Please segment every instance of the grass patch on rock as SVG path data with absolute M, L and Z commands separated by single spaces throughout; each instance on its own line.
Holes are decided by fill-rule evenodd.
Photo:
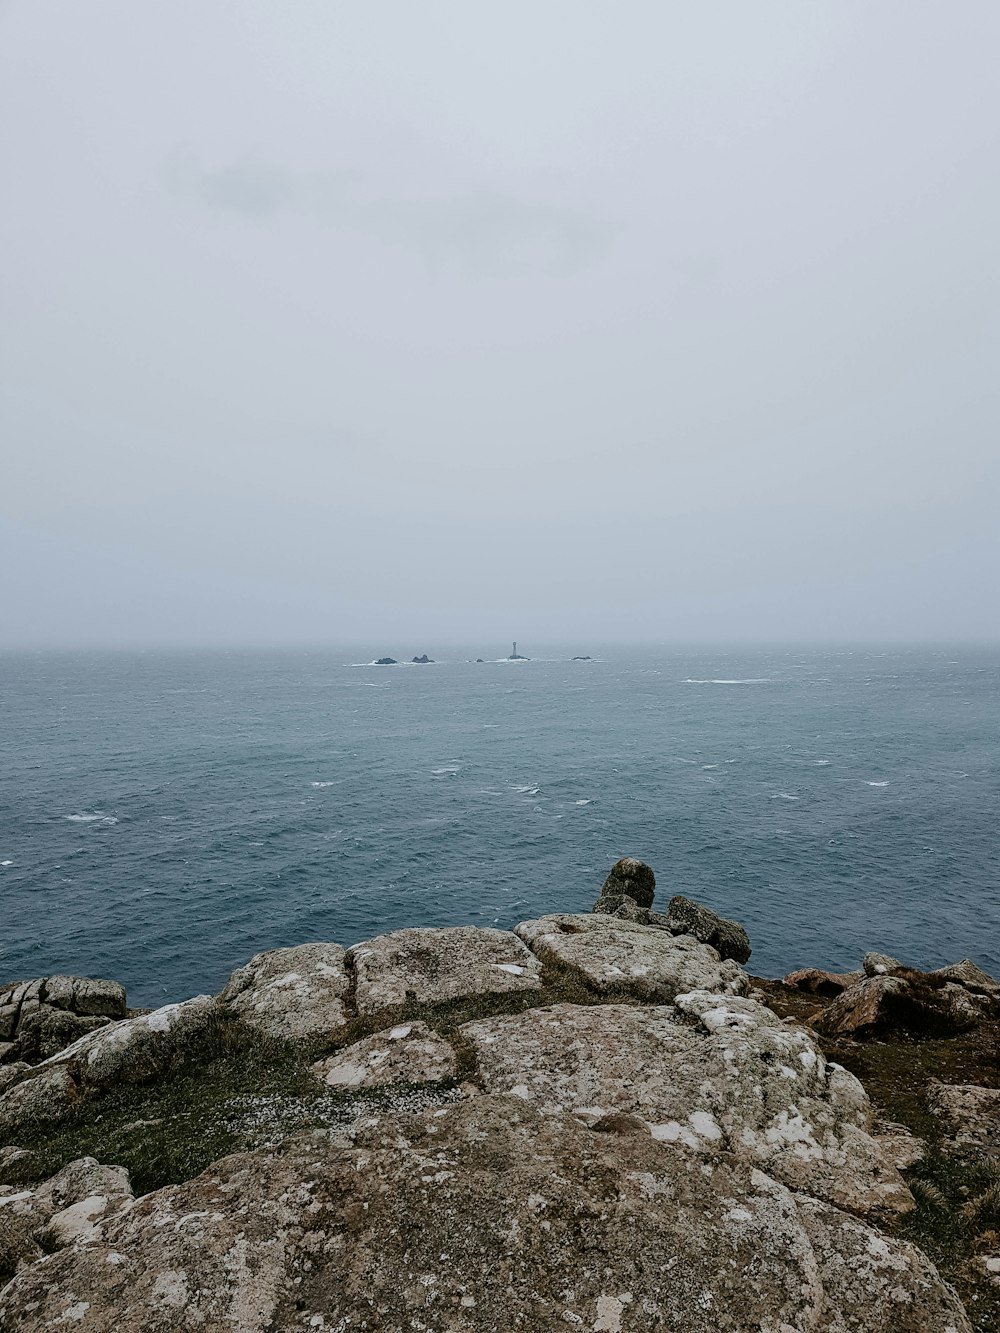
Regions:
M 448 1094 L 418 1087 L 366 1089 L 363 1094 L 325 1088 L 308 1070 L 319 1049 L 268 1038 L 220 1009 L 180 1065 L 150 1081 L 125 1084 L 82 1100 L 72 1113 L 55 1125 L 21 1123 L 13 1139 L 31 1155 L 12 1162 L 0 1175 L 0 1184 L 25 1185 L 51 1176 L 68 1162 L 85 1155 L 128 1168 L 136 1195 L 193 1178 L 219 1158 L 241 1150 L 273 1144 L 299 1130 L 348 1124 L 359 1115 L 414 1100 L 416 1106 Z

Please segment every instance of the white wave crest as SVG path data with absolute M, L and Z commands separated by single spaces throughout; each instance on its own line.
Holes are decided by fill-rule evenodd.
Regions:
M 746 685 L 772 683 L 770 678 L 749 678 L 727 679 L 715 678 L 711 679 L 693 678 L 686 678 L 680 683 L 701 684 L 726 685 Z
M 440 767 L 432 770 L 432 774 L 436 776 L 457 774 L 461 768 L 461 764 L 453 764 Z
M 771 795 L 770 799 L 774 800 L 778 799 L 790 801 L 798 801 L 801 797 L 782 791 Z
M 118 821 L 117 817 L 109 816 L 98 813 L 92 813 L 88 814 L 72 814 L 65 816 L 68 821 L 78 823 L 100 823 L 106 825 L 115 825 Z
M 867 781 L 864 783 L 870 787 L 883 788 L 891 784 L 887 781 Z
M 4 860 L 0 862 L 0 867 L 10 867 L 15 863 L 11 860 Z
M 539 789 L 538 785 L 529 784 L 524 785 L 514 785 L 513 790 L 519 794 L 524 794 L 532 796 L 538 795 Z
M 311 787 L 318 789 L 324 789 L 338 784 L 334 779 L 330 781 L 314 781 L 310 783 Z
M 580 799 L 575 802 L 575 806 L 586 806 L 592 803 L 591 799 Z

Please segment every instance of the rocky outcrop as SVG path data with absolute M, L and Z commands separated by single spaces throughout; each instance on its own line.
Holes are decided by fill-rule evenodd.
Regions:
M 748 960 L 752 952 L 749 938 L 745 929 L 739 922 L 721 917 L 710 909 L 678 894 L 670 900 L 666 917 L 651 913 L 650 922 L 663 925 L 674 934 L 686 934 L 714 948 L 723 959 L 732 959 L 741 964 Z
M 438 1081 L 454 1077 L 457 1072 L 457 1061 L 453 1047 L 423 1022 L 415 1020 L 377 1033 L 313 1065 L 313 1072 L 329 1087 L 367 1087 L 398 1083 L 410 1084 Z
M 71 1162 L 39 1187 L 22 1189 L 0 1186 L 0 1279 L 12 1276 L 17 1270 L 51 1252 L 78 1242 L 87 1243 L 97 1239 L 100 1224 L 130 1202 L 132 1195 L 128 1174 L 122 1167 L 101 1165 L 91 1156 Z
M 0 987 L 0 1061 L 6 1063 L 35 1061 L 49 1057 L 92 1030 L 126 1015 L 126 990 L 118 983 L 112 980 L 54 975 Z
M 668 1002 L 681 992 L 697 989 L 744 995 L 750 982 L 735 962 L 721 960 L 715 949 L 686 935 L 674 936 L 663 930 L 602 914 L 557 914 L 518 924 L 516 933 L 540 959 L 556 963 L 596 993 L 604 995 L 629 995 L 648 1002 Z
M 312 943 L 260 953 L 231 974 L 219 1000 L 246 1023 L 277 1039 L 306 1040 L 327 1036 L 343 1024 L 347 1016 L 345 1002 L 350 985 L 343 947 L 330 943 Z
M 96 1237 L 23 1268 L 0 1295 L 0 1326 L 8 1333 L 38 1333 L 66 1325 L 85 1333 L 167 1333 L 190 1327 L 209 1333 L 285 1333 L 305 1329 L 527 1330 L 551 1333 L 571 1327 L 617 1333 L 663 1328 L 708 1333 L 724 1328 L 821 1333 L 860 1328 L 869 1333 L 971 1333 L 962 1306 L 922 1253 L 825 1204 L 793 1192 L 760 1169 L 724 1160 L 707 1169 L 698 1156 L 672 1153 L 624 1115 L 593 1130 L 563 1112 L 542 1114 L 515 1097 L 482 1096 L 415 1116 L 387 1117 L 361 1132 L 353 1146 L 339 1147 L 306 1137 L 275 1151 L 226 1158 L 196 1180 L 149 1194 L 102 1225 Z
M 968 961 L 930 972 L 921 972 L 885 955 L 869 953 L 864 958 L 864 976 L 842 990 L 815 1021 L 816 1029 L 826 1036 L 866 1038 L 899 1031 L 925 1036 L 945 1036 L 969 1029 L 983 1020 L 1000 1016 L 1000 990 L 989 976 Z
M 87 1034 L 40 1065 L 27 1067 L 20 1080 L 0 1095 L 0 1134 L 11 1135 L 23 1126 L 35 1126 L 60 1121 L 77 1106 L 82 1096 L 125 1083 L 142 1082 L 165 1074 L 183 1062 L 187 1053 L 206 1028 L 217 1003 L 209 996 L 200 997 L 105 1026 Z
M 478 996 L 537 990 L 541 987 L 540 964 L 513 933 L 496 929 L 467 926 L 441 929 L 419 928 L 400 930 L 354 945 L 347 953 L 348 963 L 355 975 L 355 1002 L 358 1015 L 369 1016 L 383 1009 L 414 1004 L 432 1005 Z
M 692 1152 L 709 1161 L 722 1157 L 762 1168 L 779 1181 L 861 1215 L 883 1216 L 912 1208 L 910 1192 L 869 1134 L 870 1108 L 860 1083 L 838 1065 L 829 1064 L 803 1029 L 790 1029 L 767 1009 L 747 999 L 699 992 L 678 997 L 675 1006 L 652 1007 L 563 1005 L 466 1024 L 461 1033 L 474 1048 L 485 1090 L 518 1097 L 545 1113 L 566 1112 L 597 1128 L 608 1118 L 628 1116 L 668 1152 Z
M 10 1333 L 73 1327 L 84 1333 L 289 1333 L 312 1329 L 554 1333 L 572 1326 L 598 1333 L 750 1331 L 778 1333 L 972 1333 L 961 1303 L 920 1249 L 880 1232 L 914 1206 L 900 1171 L 939 1149 L 896 1124 L 876 1122 L 862 1084 L 824 1054 L 802 1021 L 827 1001 L 837 1041 L 940 1005 L 992 1014 L 998 987 L 969 962 L 925 974 L 872 954 L 860 974 L 801 973 L 790 981 L 816 999 L 759 979 L 755 992 L 737 960 L 750 954 L 744 928 L 680 896 L 662 917 L 652 912 L 654 872 L 630 857 L 616 864 L 594 911 L 525 921 L 512 932 L 471 927 L 399 930 L 351 947 L 316 943 L 262 953 L 234 973 L 221 994 L 137 1015 L 84 1011 L 86 991 L 74 978 L 18 987 L 16 1032 L 27 1003 L 83 1021 L 100 1023 L 52 1055 L 0 1064 L 0 1182 L 0 1209 L 0 1330 Z M 225 1148 L 240 1148 L 188 1182 L 133 1197 L 124 1171 L 83 1157 L 42 1183 L 31 1172 L 77 1132 L 131 1146 L 148 1134 L 191 1173 L 208 1160 L 220 1124 Z M 937 1089 L 928 1101 L 959 1154 L 994 1153 L 997 1091 L 956 1085 Z M 158 1109 L 160 1087 L 184 1064 L 198 1114 Z M 243 1042 L 254 1042 L 256 1061 L 234 1097 Z M 93 1101 L 109 1090 L 140 1081 L 152 1088 Z M 786 1004 L 785 1019 L 757 1000 Z

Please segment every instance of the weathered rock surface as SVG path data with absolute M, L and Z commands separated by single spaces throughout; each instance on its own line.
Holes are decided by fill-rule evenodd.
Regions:
M 767 1009 L 747 999 L 697 992 L 678 998 L 676 1007 L 586 1006 L 565 1005 L 473 1022 L 460 1030 L 474 1048 L 485 1090 L 520 1097 L 546 1113 L 567 1112 L 598 1128 L 607 1117 L 636 1116 L 666 1151 L 692 1151 L 712 1159 L 723 1153 L 763 1169 L 791 1188 L 805 1191 L 861 1215 L 905 1212 L 914 1206 L 909 1191 L 868 1132 L 871 1116 L 867 1095 L 853 1075 L 826 1060 L 803 1029 L 789 1028 Z
M 668 1151 L 624 1117 L 597 1133 L 559 1112 L 542 1116 L 516 1098 L 483 1096 L 415 1117 L 391 1117 L 367 1129 L 349 1149 L 300 1138 L 282 1150 L 227 1157 L 196 1180 L 149 1194 L 104 1224 L 88 1244 L 77 1243 L 21 1270 L 0 1295 L 0 1325 L 6 1333 L 35 1333 L 68 1326 L 85 1333 L 224 1333 L 279 1333 L 318 1328 L 337 1333 L 411 1329 L 556 1333 L 569 1327 L 612 1333 L 667 1329 L 693 1333 L 756 1329 L 764 1333 L 971 1333 L 959 1301 L 920 1252 L 732 1160 L 707 1163 L 698 1154 Z
M 945 1133 L 944 1147 L 952 1154 L 961 1156 L 971 1153 L 981 1153 L 1000 1158 L 1000 1089 L 969 1085 L 932 1083 L 927 1094 L 928 1107 L 938 1119 Z
M 414 1020 L 377 1033 L 313 1065 L 313 1072 L 331 1087 L 354 1087 L 383 1085 L 393 1083 L 424 1083 L 454 1077 L 457 1071 L 456 1055 L 450 1044 L 422 1022 Z
M 557 914 L 519 924 L 514 931 L 542 961 L 553 961 L 577 975 L 590 989 L 602 994 L 627 994 L 651 1002 L 670 1001 L 679 993 L 699 989 L 744 995 L 749 987 L 748 978 L 733 960 L 721 961 L 715 949 L 688 936 L 675 936 L 666 931 L 602 914 Z
M 862 967 L 865 975 L 872 977 L 890 973 L 904 966 L 897 958 L 874 951 L 870 951 L 864 955 Z
M 791 972 L 783 978 L 783 983 L 806 993 L 827 997 L 837 996 L 850 987 L 858 984 L 866 975 L 860 971 L 837 973 L 815 968 L 806 968 Z
M 434 1004 L 481 995 L 537 990 L 541 987 L 540 963 L 511 932 L 488 928 L 466 926 L 442 929 L 420 928 L 399 930 L 353 946 L 346 955 L 355 975 L 355 1001 L 358 1013 L 363 1016 L 408 1003 Z
M 643 908 L 632 898 L 624 894 L 603 895 L 597 900 L 592 909 L 594 913 L 607 915 L 644 924 L 649 924 L 651 914 L 648 909 Z
M 713 947 L 723 959 L 732 959 L 741 964 L 748 960 L 752 951 L 748 935 L 745 929 L 739 922 L 721 917 L 710 909 L 678 894 L 670 900 L 666 917 L 656 913 L 649 918 L 655 924 L 661 924 L 675 934 L 686 934 Z
M 974 982 L 968 986 L 952 977 L 963 973 L 964 964 L 927 973 L 898 964 L 882 955 L 867 954 L 865 958 L 865 974 L 859 982 L 846 988 L 816 1019 L 816 1029 L 827 1036 L 850 1035 L 862 1038 L 897 1030 L 936 1036 L 949 1035 L 974 1027 L 984 1019 L 1000 1015 L 1000 993 Z
M 68 1067 L 64 1065 L 52 1068 L 41 1068 L 30 1077 L 16 1084 L 0 1096 L 0 1135 L 8 1137 L 24 1126 L 33 1127 L 55 1123 L 66 1115 L 79 1101 L 80 1091 L 76 1080 Z
M 34 1189 L 16 1189 L 0 1186 L 0 1279 L 12 1275 L 20 1267 L 41 1258 L 43 1254 L 78 1241 L 87 1242 L 95 1239 L 100 1222 L 119 1210 L 133 1198 L 128 1173 L 120 1166 L 101 1166 L 94 1158 L 88 1157 L 71 1162 L 56 1175 Z
M 973 992 L 984 992 L 995 997 L 1000 990 L 1000 983 L 970 960 L 966 959 L 932 971 L 928 975 L 932 977 L 939 977 L 958 984 Z
M 325 1036 L 343 1024 L 347 1016 L 345 1001 L 350 985 L 345 963 L 345 949 L 334 943 L 310 943 L 258 954 L 231 975 L 220 996 L 221 1002 L 229 1006 L 243 1021 L 276 1038 L 302 1040 Z
M 56 975 L 0 986 L 0 1062 L 34 1061 L 51 1056 L 90 1030 L 126 1015 L 126 991 L 118 982 L 102 979 Z
M 0 1096 L 0 1134 L 11 1136 L 22 1125 L 35 1126 L 58 1121 L 74 1108 L 82 1094 L 117 1084 L 142 1081 L 163 1073 L 182 1063 L 190 1047 L 206 1028 L 216 1003 L 210 996 L 200 996 L 180 1004 L 168 1005 L 150 1013 L 100 1027 L 41 1064 L 30 1068 L 28 1074 Z
M 642 908 L 651 909 L 655 893 L 655 875 L 651 867 L 636 858 L 626 857 L 620 859 L 612 868 L 601 889 L 600 897 L 628 896 Z

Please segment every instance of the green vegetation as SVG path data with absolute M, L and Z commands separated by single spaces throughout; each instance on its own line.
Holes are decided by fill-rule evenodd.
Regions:
M 544 969 L 544 990 L 479 996 L 433 1006 L 408 1003 L 344 1025 L 325 1042 L 303 1045 L 267 1038 L 221 1009 L 212 1018 L 207 1029 L 173 1069 L 150 1081 L 125 1084 L 82 1101 L 73 1114 L 57 1124 L 22 1125 L 15 1142 L 32 1153 L 0 1172 L 0 1183 L 21 1184 L 49 1176 L 70 1161 L 85 1155 L 128 1168 L 136 1195 L 193 1178 L 219 1158 L 245 1149 L 276 1142 L 299 1130 L 346 1123 L 363 1108 L 388 1108 L 414 1097 L 435 1100 L 448 1095 L 457 1084 L 476 1077 L 474 1054 L 457 1032 L 463 1023 L 558 1002 L 595 1003 L 604 1001 L 559 968 Z M 308 1071 L 311 1062 L 381 1030 L 420 1017 L 454 1044 L 458 1057 L 458 1077 L 431 1090 L 420 1085 L 351 1090 L 326 1088 Z

